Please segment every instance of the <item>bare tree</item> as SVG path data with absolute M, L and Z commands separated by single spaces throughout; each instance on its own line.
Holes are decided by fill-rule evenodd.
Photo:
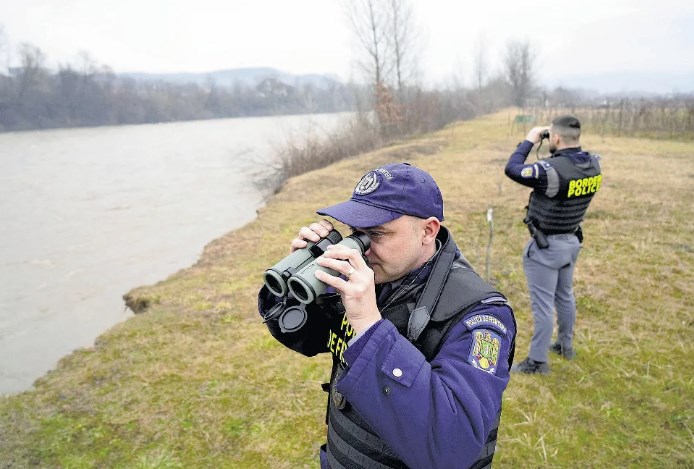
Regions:
M 506 78 L 511 86 L 513 102 L 522 109 L 525 105 L 532 92 L 534 81 L 535 54 L 528 41 L 512 41 L 507 44 L 506 54 L 504 62 Z
M 44 67 L 45 61 L 45 54 L 35 45 L 28 43 L 21 43 L 18 48 L 21 66 L 19 76 L 19 87 L 18 100 L 22 101 L 26 94 L 39 85 L 42 77 L 48 73 Z
M 393 133 L 397 127 L 397 104 L 394 100 L 386 79 L 391 66 L 388 57 L 387 50 L 390 42 L 388 37 L 390 30 L 389 17 L 385 2 L 377 0 L 345 0 L 345 8 L 354 33 L 367 59 L 359 63 L 367 77 L 374 93 L 374 108 L 380 127 L 381 133 L 385 135 Z
M 0 60 L 7 58 L 6 65 L 5 70 L 9 73 L 9 41 L 4 31 L 4 26 L 0 23 Z
M 358 62 L 375 89 L 383 85 L 388 65 L 386 60 L 387 34 L 388 29 L 386 12 L 383 7 L 383 3 L 376 0 L 344 0 L 345 9 L 353 31 L 360 46 L 366 54 L 366 60 Z
M 402 132 L 407 125 L 408 116 L 405 92 L 408 80 L 416 74 L 416 58 L 415 54 L 416 34 L 409 0 L 345 0 L 345 9 L 353 31 L 366 60 L 359 63 L 366 75 L 374 93 L 374 108 L 383 134 L 393 134 Z
M 390 55 L 392 56 L 393 69 L 395 76 L 395 83 L 402 102 L 405 85 L 405 80 L 415 74 L 416 63 L 415 51 L 416 35 L 412 14 L 412 10 L 407 0 L 390 0 L 389 9 L 388 13 L 390 26 L 388 37 Z
M 76 57 L 76 69 L 85 77 L 93 77 L 97 73 L 99 69 L 99 65 L 95 58 L 86 50 L 80 50 Z
M 487 80 L 488 70 L 486 39 L 484 35 L 480 34 L 474 44 L 473 71 L 473 78 L 478 94 L 485 85 Z

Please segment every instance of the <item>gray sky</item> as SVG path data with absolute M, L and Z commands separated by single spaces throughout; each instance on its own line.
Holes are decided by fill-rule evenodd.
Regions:
M 78 52 L 86 51 L 100 64 L 108 65 L 116 72 L 200 72 L 234 68 L 269 66 L 291 73 L 330 73 L 346 80 L 357 76 L 354 64 L 357 49 L 339 0 L 0 0 L 0 18 L 13 53 L 20 42 L 30 42 L 45 51 L 49 65 L 75 63 Z M 574 2 L 527 0 L 466 1 L 462 0 L 412 0 L 415 21 L 421 34 L 419 60 L 422 78 L 425 83 L 445 83 L 454 77 L 470 84 L 475 44 L 483 42 L 491 71 L 499 69 L 505 46 L 510 39 L 528 40 L 536 51 L 541 83 L 546 85 L 585 86 L 602 83 L 613 91 L 640 89 L 651 91 L 694 91 L 694 1 L 688 0 L 581 0 Z

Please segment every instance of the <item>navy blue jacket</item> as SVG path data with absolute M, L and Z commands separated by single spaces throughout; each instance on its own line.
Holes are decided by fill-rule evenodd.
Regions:
M 551 163 L 551 158 L 542 162 L 537 162 L 530 164 L 524 164 L 533 147 L 533 143 L 527 140 L 525 140 L 518 145 L 515 151 L 510 157 L 505 168 L 505 174 L 513 180 L 521 184 L 532 188 L 540 194 L 544 194 L 547 187 L 547 179 L 545 166 L 541 163 Z M 565 156 L 569 158 L 577 164 L 589 162 L 591 157 L 589 153 L 582 151 L 580 147 L 560 149 L 552 156 Z
M 408 466 L 414 468 L 468 468 L 476 459 L 499 413 L 503 393 L 509 381 L 508 360 L 512 341 L 516 331 L 511 307 L 491 304 L 476 306 L 451 328 L 437 355 L 429 363 L 419 350 L 387 319 L 379 321 L 349 346 L 325 339 L 328 330 L 323 328 L 325 315 L 312 311 L 304 328 L 292 333 L 282 333 L 273 321 L 266 323 L 272 334 L 283 344 L 308 356 L 343 348 L 343 357 L 347 367 L 337 383 L 337 388 L 371 427 Z M 480 332 L 499 339 L 498 365 L 490 369 L 480 365 L 478 352 Z M 264 287 L 259 294 L 259 308 L 261 315 L 278 302 Z

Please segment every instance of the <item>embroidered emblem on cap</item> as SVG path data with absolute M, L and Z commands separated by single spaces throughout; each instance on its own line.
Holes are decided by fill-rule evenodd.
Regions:
M 374 171 L 371 171 L 362 177 L 362 178 L 356 186 L 354 190 L 354 194 L 359 195 L 366 195 L 371 193 L 375 191 L 380 185 L 380 181 L 377 175 Z
M 497 366 L 500 352 L 500 337 L 494 332 L 484 329 L 476 329 L 473 334 L 473 343 L 468 358 L 468 362 L 475 367 L 491 374 L 496 374 Z

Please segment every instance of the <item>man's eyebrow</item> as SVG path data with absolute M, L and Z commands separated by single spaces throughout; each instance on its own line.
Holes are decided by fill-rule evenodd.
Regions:
M 363 228 L 357 228 L 350 226 L 349 228 L 353 231 L 363 231 L 361 232 L 373 231 L 378 230 L 383 231 L 385 230 L 382 225 L 380 225 L 376 226 Z

